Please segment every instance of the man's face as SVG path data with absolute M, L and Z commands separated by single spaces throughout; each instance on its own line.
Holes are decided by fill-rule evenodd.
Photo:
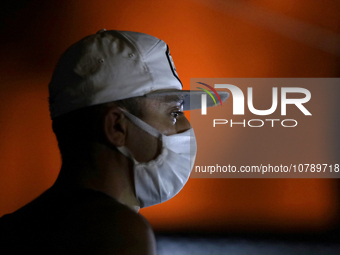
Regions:
M 183 113 L 183 100 L 177 96 L 157 96 L 143 99 L 139 106 L 143 106 L 141 119 L 156 129 L 161 133 L 168 136 L 186 131 L 191 127 L 189 122 Z M 140 162 L 147 162 L 157 157 L 161 152 L 162 144 L 160 140 L 130 122 L 129 125 L 129 129 L 127 135 L 127 146 L 133 154 L 136 160 Z

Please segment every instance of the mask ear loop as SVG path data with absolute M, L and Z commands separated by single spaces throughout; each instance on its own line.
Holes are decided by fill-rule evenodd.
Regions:
M 130 121 L 143 130 L 153 136 L 161 140 L 163 144 L 163 138 L 162 140 L 163 135 L 156 129 L 151 126 L 137 117 L 130 113 L 126 110 L 119 107 L 118 107 Z M 123 146 L 124 147 L 117 147 L 118 150 L 127 157 L 133 160 L 134 164 L 138 164 L 139 162 L 135 159 L 130 151 L 127 147 Z
M 156 129 L 151 126 L 137 117 L 127 111 L 126 110 L 119 107 L 119 108 L 129 120 L 140 128 L 148 133 L 153 136 L 159 139 L 163 138 L 162 137 L 162 134 Z

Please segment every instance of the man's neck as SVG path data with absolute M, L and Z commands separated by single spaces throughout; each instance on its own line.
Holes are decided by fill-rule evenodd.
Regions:
M 98 148 L 97 152 L 93 153 L 88 157 L 70 157 L 64 158 L 60 173 L 53 187 L 64 190 L 72 189 L 87 188 L 103 192 L 125 205 L 136 211 L 139 207 L 139 203 L 135 195 L 133 180 L 133 163 L 121 153 L 110 150 L 106 150 L 102 148 Z

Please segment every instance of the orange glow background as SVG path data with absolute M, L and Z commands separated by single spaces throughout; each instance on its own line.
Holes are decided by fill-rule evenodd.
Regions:
M 190 88 L 190 78 L 239 77 L 338 77 L 340 68 L 339 47 L 340 2 L 336 1 L 283 0 L 271 1 L 267 0 L 229 1 L 210 0 L 154 1 L 149 0 L 135 1 L 111 1 L 107 0 L 85 1 L 78 0 L 22 1 L 9 3 L 1 9 L 0 52 L 2 59 L 0 63 L 1 76 L 0 139 L 0 216 L 14 211 L 32 200 L 52 185 L 58 174 L 61 163 L 56 140 L 52 131 L 48 108 L 48 84 L 57 60 L 65 49 L 78 40 L 103 28 L 144 32 L 162 39 L 169 45 L 176 67 L 185 89 Z M 326 231 L 336 224 L 339 211 L 339 181 L 332 179 L 190 179 L 188 183 L 176 197 L 165 203 L 140 210 L 156 231 L 272 231 L 283 232 Z M 336 132 L 317 125 L 308 130 L 311 134 L 319 132 Z M 336 153 L 330 144 L 327 153 Z M 250 152 L 242 151 L 245 155 Z

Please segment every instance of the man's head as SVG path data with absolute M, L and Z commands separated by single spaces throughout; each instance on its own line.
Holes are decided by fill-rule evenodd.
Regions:
M 200 103 L 202 91 L 191 92 L 183 90 L 168 48 L 164 41 L 149 35 L 135 32 L 102 30 L 84 38 L 70 47 L 62 56 L 56 67 L 49 86 L 50 98 L 50 111 L 53 122 L 53 129 L 57 136 L 64 163 L 82 159 L 88 160 L 97 157 L 94 163 L 108 169 L 107 164 L 102 162 L 108 162 L 117 169 L 119 164 L 127 161 L 120 157 L 129 158 L 133 163 L 133 169 L 135 192 L 141 206 L 148 206 L 168 200 L 176 194 L 182 188 L 189 177 L 196 153 L 196 144 L 194 134 L 187 119 L 182 111 L 200 107 Z M 207 106 L 214 104 L 212 99 Z M 115 158 L 113 163 L 111 155 Z

